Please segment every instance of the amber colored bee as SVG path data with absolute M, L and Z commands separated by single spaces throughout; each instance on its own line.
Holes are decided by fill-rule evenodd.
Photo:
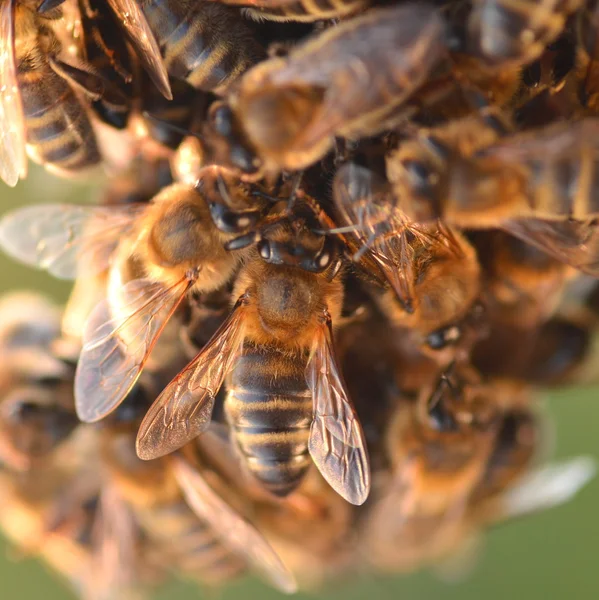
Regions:
M 512 62 L 520 65 L 530 63 L 539 57 L 548 45 L 560 35 L 565 27 L 568 16 L 578 10 L 583 4 L 583 0 L 518 0 L 514 1 L 504 0 L 475 0 L 467 24 L 467 44 L 472 51 L 490 63 L 502 67 Z
M 312 22 L 322 20 L 344 18 L 360 12 L 370 4 L 369 0 L 327 0 L 323 2 L 313 2 L 309 0 L 294 0 L 286 2 L 271 3 L 267 0 L 260 0 L 254 3 L 248 2 L 244 3 L 251 6 L 242 12 L 254 20 L 267 20 L 283 22 L 289 21 L 296 22 Z
M 445 29 L 443 20 L 434 8 L 426 5 L 410 5 L 375 10 L 326 31 L 295 48 L 285 58 L 275 58 L 265 61 L 241 77 L 228 99 L 232 112 L 220 112 L 216 129 L 233 138 L 237 135 L 269 169 L 301 169 L 321 158 L 331 147 L 336 136 L 357 137 L 382 131 L 395 116 L 398 108 L 424 81 L 439 62 L 445 50 Z
M 338 170 L 333 185 L 333 195 L 340 225 L 360 268 L 366 271 L 366 277 L 389 289 L 381 294 L 375 294 L 376 300 L 384 313 L 395 325 L 416 330 L 425 338 L 433 336 L 438 347 L 441 343 L 441 330 L 448 343 L 451 336 L 460 337 L 459 324 L 473 307 L 480 290 L 480 269 L 475 250 L 461 234 L 439 223 L 421 225 L 412 221 L 400 210 L 385 182 L 380 182 L 371 170 L 349 162 Z
M 539 248 L 563 262 L 590 274 L 597 272 L 593 195 L 595 119 L 589 118 L 573 123 L 557 123 L 542 129 L 508 135 L 501 140 L 497 119 L 490 114 L 490 118 L 481 119 L 477 116 L 455 121 L 434 130 L 424 131 L 415 138 L 407 141 L 387 158 L 387 171 L 400 209 L 417 222 L 441 218 L 449 225 L 467 228 L 498 228 Z
M 340 262 L 329 239 L 311 231 L 310 224 L 315 219 L 312 209 L 302 203 L 291 221 L 281 217 L 282 207 L 277 206 L 269 216 L 275 220 L 264 231 L 256 249 L 238 274 L 233 291 L 236 304 L 227 320 L 191 363 L 167 387 L 149 410 L 141 425 L 137 442 L 138 455 L 146 460 L 172 452 L 201 433 L 210 422 L 215 396 L 226 378 L 228 390 L 225 411 L 246 466 L 267 489 L 278 495 L 287 495 L 300 483 L 313 460 L 329 484 L 346 499 L 355 504 L 362 504 L 368 495 L 370 479 L 367 453 L 361 428 L 349 399 L 335 358 L 331 325 L 339 316 L 342 294 L 341 281 L 336 276 Z
M 367 538 L 371 553 L 367 555 L 379 568 L 409 570 L 415 568 L 427 556 L 444 553 L 446 544 L 454 545 L 453 532 L 464 516 L 473 490 L 483 475 L 494 446 L 499 412 L 494 400 L 493 389 L 475 381 L 471 382 L 462 373 L 445 372 L 423 390 L 415 401 L 405 397 L 398 400 L 392 420 L 386 432 L 387 452 L 391 465 L 387 476 L 378 484 L 383 487 L 372 492 L 377 500 L 369 516 Z
M 139 420 L 132 417 L 148 406 L 148 390 L 140 390 L 144 398 L 136 398 L 136 406 L 116 412 L 104 431 L 101 441 L 101 453 L 118 490 L 131 508 L 138 524 L 155 552 L 182 575 L 210 583 L 216 583 L 240 575 L 248 566 L 253 566 L 281 591 L 294 592 L 296 586 L 293 576 L 284 565 L 264 537 L 240 512 L 246 503 L 226 479 L 226 474 L 219 471 L 219 464 L 226 463 L 226 471 L 234 471 L 238 486 L 244 480 L 239 475 L 239 464 L 230 460 L 231 452 L 221 450 L 216 464 L 209 464 L 206 453 L 201 446 L 185 448 L 182 453 L 150 462 L 140 460 L 135 453 L 135 435 Z
M 547 320 L 556 310 L 560 302 L 567 283 L 576 274 L 574 270 L 536 247 L 520 239 L 499 231 L 484 232 L 475 237 L 485 272 L 485 294 L 487 309 L 493 318 L 505 324 L 511 323 L 517 326 L 533 328 Z
M 0 87 L 5 90 L 0 103 L 0 174 L 6 183 L 13 186 L 27 173 L 26 152 L 32 160 L 44 165 L 50 171 L 64 175 L 72 174 L 100 163 L 101 157 L 85 104 L 75 93 L 71 83 L 78 77 L 81 86 L 88 85 L 91 89 L 98 81 L 93 75 L 62 61 L 60 57 L 60 43 L 52 28 L 52 21 L 57 15 L 39 15 L 31 3 L 6 0 L 0 5 Z
M 30 264 L 41 266 L 57 276 L 72 277 L 80 273 L 88 276 L 107 268 L 111 260 L 125 265 L 131 257 L 137 266 L 127 274 L 116 268 L 111 269 L 108 284 L 115 292 L 111 298 L 100 303 L 91 314 L 83 335 L 83 348 L 76 377 L 76 399 L 78 414 L 85 421 L 97 421 L 117 406 L 124 398 L 141 372 L 158 337 L 188 292 L 216 290 L 228 282 L 239 265 L 244 251 L 229 252 L 224 245 L 242 235 L 258 218 L 256 209 L 236 215 L 236 208 L 243 200 L 243 194 L 215 194 L 227 185 L 219 170 L 207 169 L 195 188 L 176 183 L 161 191 L 148 206 L 136 204 L 116 207 L 88 207 L 68 205 L 46 205 L 41 210 L 21 209 L 4 217 L 2 228 L 3 247 L 16 257 Z M 233 204 L 230 209 L 222 205 L 228 198 Z M 117 246 L 120 258 L 114 259 Z

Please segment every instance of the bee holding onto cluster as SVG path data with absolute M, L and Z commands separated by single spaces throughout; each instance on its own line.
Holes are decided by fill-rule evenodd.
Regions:
M 79 176 L 95 167 L 103 191 L 100 205 L 44 204 L 17 209 L 0 220 L 0 244 L 11 256 L 76 283 L 61 320 L 46 303 L 30 322 L 16 301 L 0 307 L 0 452 L 3 504 L 0 523 L 12 539 L 50 561 L 84 597 L 116 598 L 128 591 L 149 592 L 172 572 L 213 586 L 252 569 L 283 592 L 328 581 L 365 563 L 376 571 L 401 572 L 440 563 L 494 523 L 558 504 L 572 497 L 595 473 L 594 461 L 582 456 L 560 464 L 536 465 L 546 428 L 536 388 L 577 381 L 590 360 L 595 323 L 588 281 L 598 276 L 596 106 L 597 7 L 591 1 L 507 0 L 383 3 L 360 0 L 199 0 L 0 0 L 0 176 L 10 186 L 26 175 L 28 157 L 63 178 Z M 81 558 L 60 563 L 67 551 Z

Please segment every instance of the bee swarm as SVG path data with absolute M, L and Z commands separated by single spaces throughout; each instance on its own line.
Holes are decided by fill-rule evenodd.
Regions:
M 0 245 L 10 256 L 76 282 L 64 311 L 37 295 L 10 294 L 0 302 L 0 528 L 16 545 L 43 558 L 86 600 L 149 593 L 173 574 L 212 587 L 252 571 L 286 594 L 362 570 L 395 573 L 442 565 L 491 525 L 565 502 L 594 476 L 595 464 L 588 456 L 547 464 L 541 452 L 547 431 L 537 391 L 592 380 L 592 343 L 599 321 L 599 161 L 599 6 L 595 1 L 487 0 L 425 2 L 268 0 L 113 0 L 0 0 L 0 176 L 10 186 L 26 175 L 27 157 L 65 179 L 104 168 L 99 205 L 39 205 L 10 212 L 0 220 Z

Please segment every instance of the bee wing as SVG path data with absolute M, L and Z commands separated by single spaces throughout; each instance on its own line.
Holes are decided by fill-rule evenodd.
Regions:
M 576 494 L 594 478 L 597 472 L 597 464 L 594 458 L 587 456 L 580 456 L 560 463 L 554 463 L 538 469 L 525 476 L 511 489 L 505 493 L 501 500 L 501 514 L 497 517 L 500 519 L 513 518 L 555 507 L 570 501 Z
M 215 532 L 227 547 L 245 558 L 265 576 L 280 591 L 291 594 L 298 590 L 294 577 L 284 564 L 266 539 L 257 529 L 217 495 L 196 469 L 180 456 L 173 456 L 175 475 L 187 502 L 197 516 L 211 525 Z
M 407 237 L 405 218 L 396 207 L 387 184 L 380 179 L 371 170 L 356 164 L 348 163 L 339 169 L 334 179 L 333 192 L 337 215 L 341 223 L 347 227 L 355 226 L 355 230 L 344 234 L 350 241 L 350 246 L 359 249 L 355 256 L 361 256 L 364 268 L 383 285 L 385 281 L 390 284 L 402 305 L 409 311 L 413 303 L 413 267 L 412 254 Z
M 107 0 L 128 36 L 130 41 L 145 69 L 158 89 L 164 97 L 170 100 L 173 98 L 167 71 L 156 39 L 149 25 L 138 0 Z
M 318 469 L 333 489 L 349 502 L 356 505 L 362 505 L 367 498 L 370 490 L 370 470 L 368 453 L 364 436 L 358 417 L 348 397 L 342 377 L 334 356 L 332 336 L 329 323 L 324 323 L 317 333 L 307 367 L 306 375 L 308 384 L 313 396 L 314 410 L 309 442 L 309 451 Z
M 595 277 L 599 277 L 599 224 L 593 221 L 580 221 L 570 220 L 556 221 L 537 219 L 520 219 L 506 221 L 501 224 L 501 228 L 505 231 L 529 244 L 533 245 L 560 261 Z
M 91 565 L 93 571 L 90 578 L 90 585 L 93 589 L 93 597 L 102 600 L 109 600 L 120 590 L 133 583 L 137 569 L 136 548 L 137 529 L 132 511 L 119 493 L 114 484 L 105 484 L 101 491 L 98 508 L 95 517 L 93 533 L 94 558 Z
M 144 208 L 140 205 L 105 208 L 101 207 L 68 205 L 55 205 L 49 204 L 23 207 L 7 214 L 0 220 L 0 245 L 7 254 L 26 264 L 44 269 L 56 277 L 66 279 L 75 278 L 78 273 L 93 275 L 107 268 L 111 257 L 122 235 L 132 228 L 136 217 Z
M 25 178 L 27 171 L 25 125 L 18 83 L 14 52 L 14 7 L 16 0 L 0 0 L 0 176 L 9 186 L 14 187 L 20 178 Z
M 151 460 L 175 451 L 200 434 L 209 426 L 215 398 L 240 349 L 243 339 L 243 321 L 245 314 L 243 305 L 239 301 L 233 311 L 200 352 L 170 383 L 151 406 L 141 424 L 137 438 L 137 455 L 144 460 Z
M 123 305 L 119 307 L 119 315 L 115 318 L 113 309 L 107 300 L 100 302 L 89 316 L 82 338 L 82 348 L 75 376 L 75 403 L 78 416 L 83 422 L 94 422 L 101 419 L 115 409 L 125 398 L 137 380 L 158 338 L 189 288 L 190 282 L 185 277 L 168 289 L 159 283 L 143 279 L 131 281 L 122 289 Z

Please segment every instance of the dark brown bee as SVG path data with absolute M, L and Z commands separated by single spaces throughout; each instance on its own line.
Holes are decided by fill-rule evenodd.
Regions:
M 349 399 L 335 358 L 331 325 L 339 315 L 342 295 L 341 281 L 335 277 L 339 263 L 330 240 L 310 231 L 310 223 L 314 221 L 312 209 L 302 205 L 291 221 L 281 220 L 280 206 L 270 216 L 275 222 L 265 229 L 257 248 L 239 273 L 232 294 L 238 299 L 230 316 L 188 367 L 169 384 L 148 412 L 141 425 L 137 443 L 139 457 L 149 459 L 172 452 L 201 433 L 210 421 L 216 394 L 226 378 L 228 393 L 224 408 L 247 467 L 266 488 L 278 495 L 287 495 L 300 483 L 313 460 L 329 484 L 346 499 L 355 504 L 362 504 L 368 495 L 370 480 L 368 457 L 361 428 Z
M 162 53 L 164 64 L 169 75 L 186 81 L 195 88 L 206 90 L 223 91 L 235 79 L 264 56 L 264 51 L 255 40 L 235 9 L 213 3 L 197 3 L 186 0 L 145 0 L 140 3 L 140 7 Z

